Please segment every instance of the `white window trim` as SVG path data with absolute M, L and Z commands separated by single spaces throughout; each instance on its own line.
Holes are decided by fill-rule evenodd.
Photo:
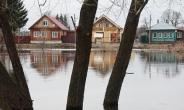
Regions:
M 39 37 L 39 31 L 34 31 L 34 37 Z M 36 33 L 37 33 L 37 34 L 36 35 Z
M 43 26 L 48 26 L 48 20 L 43 20 L 42 22 Z M 45 21 L 45 25 L 44 23 Z
M 58 38 L 58 33 L 59 32 L 52 32 L 52 38 Z M 56 35 L 57 33 L 57 36 L 54 35 Z
M 162 34 L 163 33 L 159 32 L 159 36 L 157 37 L 162 38 Z
M 167 38 L 167 33 L 165 31 L 164 36 L 164 38 Z
M 173 33 L 171 31 L 169 34 L 169 38 L 173 38 Z
M 170 32 L 167 32 L 167 38 L 171 37 L 170 36 Z
M 153 38 L 157 38 L 157 33 L 155 31 L 153 34 Z
M 177 38 L 182 38 L 182 33 L 181 32 L 177 32 Z

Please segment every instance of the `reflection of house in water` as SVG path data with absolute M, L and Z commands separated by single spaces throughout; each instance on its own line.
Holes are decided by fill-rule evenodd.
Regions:
M 151 62 L 164 63 L 168 62 L 172 63 L 176 62 L 176 58 L 173 54 L 165 52 L 164 53 L 162 52 L 158 52 L 156 53 L 152 53 L 150 57 L 151 57 Z
M 151 63 L 151 67 L 156 68 L 158 74 L 159 73 L 165 74 L 165 76 L 170 77 L 174 77 L 180 74 L 180 69 L 182 69 L 178 67 L 178 63 L 183 63 L 184 61 L 182 55 L 179 55 L 175 53 L 165 52 L 149 52 L 151 53 L 147 53 L 147 62 L 150 62 L 149 66 Z M 153 72 L 155 70 L 154 68 Z M 164 62 L 164 66 L 163 64 Z
M 74 53 L 72 52 L 65 52 L 67 53 L 60 51 L 50 51 L 46 50 L 44 51 L 40 50 L 42 51 L 31 51 L 30 59 L 31 61 L 31 65 L 33 68 L 37 68 L 38 72 L 41 73 L 43 74 L 41 75 L 50 75 L 59 69 L 65 68 L 66 65 L 69 60 L 73 60 L 74 58 Z
M 117 52 L 116 51 L 106 52 L 97 52 L 93 51 L 91 52 L 90 61 L 90 66 L 95 68 L 93 69 L 105 76 L 112 68 L 114 65 L 114 64 L 116 57 Z
M 104 76 L 111 71 L 114 65 L 116 59 L 117 51 L 113 51 L 103 52 L 92 51 L 91 53 L 90 60 L 90 66 L 93 67 L 94 70 L 98 72 Z M 133 60 L 134 60 L 135 55 L 133 50 L 132 52 L 130 62 Z
M 183 62 L 184 60 L 184 54 L 176 52 L 176 53 L 162 52 L 155 52 L 150 54 L 150 58 L 151 62 L 164 63 L 171 62 L 169 63 L 179 62 Z

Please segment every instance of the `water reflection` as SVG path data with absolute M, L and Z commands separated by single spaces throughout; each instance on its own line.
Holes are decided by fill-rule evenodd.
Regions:
M 134 75 L 127 75 L 125 79 L 120 97 L 120 102 L 119 107 L 114 108 L 104 107 L 104 110 L 137 110 L 138 107 L 142 110 L 146 110 L 151 109 L 154 104 L 155 109 L 165 108 L 166 110 L 173 105 L 169 106 L 172 102 L 176 109 L 175 110 L 183 109 L 182 103 L 184 102 L 182 97 L 183 87 L 182 83 L 183 79 L 182 69 L 184 64 L 184 53 L 154 52 L 148 52 L 132 51 L 130 62 L 128 68 L 128 72 L 134 72 Z M 72 70 L 75 53 L 75 51 L 49 50 L 31 50 L 26 53 L 19 53 L 21 62 L 22 63 L 29 86 L 31 95 L 35 100 L 33 105 L 35 110 L 62 110 L 66 107 L 68 88 L 69 84 Z M 116 58 L 117 52 L 98 52 L 92 51 L 91 53 L 89 66 L 90 70 L 90 74 L 88 75 L 85 89 L 84 110 L 102 110 L 103 108 L 102 104 L 107 84 L 108 84 L 108 79 L 114 64 Z M 6 52 L 3 60 L 6 66 L 6 68 L 11 70 L 9 73 L 11 73 L 12 69 L 8 55 Z M 49 81 L 44 81 L 46 76 Z M 149 77 L 153 79 L 150 81 Z M 91 102 L 95 102 L 92 105 Z M 51 78 L 54 74 L 55 76 Z M 5 108 L 4 110 L 9 110 Z M 2 105 L 0 102 L 0 106 Z M 33 73 L 35 74 L 28 74 Z
M 67 62 L 71 60 L 73 61 L 74 59 L 75 52 L 73 51 L 59 51 L 53 50 L 55 51 L 51 50 L 43 50 L 41 51 L 31 51 L 30 58 L 32 68 L 33 68 L 37 69 L 38 73 L 39 73 L 44 76 L 49 76 L 55 73 L 60 69 L 62 69 L 66 68 L 67 64 Z
M 97 73 L 101 74 L 102 77 L 103 75 L 103 77 L 107 75 L 107 74 L 112 68 L 114 64 L 116 57 L 117 52 L 116 51 L 108 52 L 98 52 L 92 51 L 90 57 L 90 65 L 96 72 Z
M 164 74 L 167 78 L 174 77 L 178 76 L 181 72 L 181 68 L 180 68 L 177 66 L 181 63 L 184 63 L 184 56 L 183 58 L 184 54 L 183 53 L 179 53 L 165 52 L 141 52 L 140 54 L 142 61 L 146 60 L 146 68 L 144 69 L 149 70 L 149 72 L 145 71 L 143 72 L 148 73 L 150 74 L 150 78 L 151 78 L 151 74 L 152 72 L 156 72 L 158 74 Z
M 91 52 L 90 61 L 90 66 L 91 66 L 93 70 L 95 70 L 96 73 L 100 74 L 100 76 L 104 77 L 110 72 L 111 72 L 112 69 L 114 65 L 116 59 L 117 51 L 100 52 L 98 52 L 100 51 L 93 51 Z M 132 61 L 134 61 L 135 57 L 135 52 L 133 51 L 131 55 L 130 63 Z
M 108 107 L 104 106 L 104 110 L 118 110 L 118 106 L 114 107 Z

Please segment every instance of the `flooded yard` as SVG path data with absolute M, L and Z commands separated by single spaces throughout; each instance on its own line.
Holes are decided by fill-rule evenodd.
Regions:
M 118 108 L 105 110 L 184 110 L 184 68 L 184 54 L 177 53 L 161 52 L 143 52 L 135 50 L 131 53 L 131 57 L 127 71 L 129 73 L 134 73 L 132 74 L 127 74 L 123 83 L 122 86 L 119 100 L 119 104 Z M 24 51 L 19 53 L 20 57 L 25 73 L 26 78 L 29 88 L 32 100 L 34 100 L 33 103 L 34 110 L 65 110 L 66 106 L 68 89 L 75 55 L 75 51 L 51 50 L 31 50 L 29 51 Z M 116 51 L 108 52 L 98 52 L 92 51 L 91 53 L 88 73 L 86 82 L 84 98 L 83 110 L 104 110 L 103 105 L 103 101 L 107 84 L 116 58 L 117 53 Z M 7 54 L 4 61 L 6 66 L 10 73 L 12 72 L 12 68 Z

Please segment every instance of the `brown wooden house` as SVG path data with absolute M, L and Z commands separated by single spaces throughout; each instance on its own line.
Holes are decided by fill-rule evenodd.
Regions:
M 120 42 L 122 33 L 123 31 L 123 29 L 110 19 L 106 16 L 104 15 L 102 15 L 94 21 L 92 35 L 92 42 L 98 43 L 107 42 L 107 43 Z
M 62 43 L 62 42 L 61 38 L 65 36 L 67 36 L 67 32 L 70 30 L 67 28 L 55 18 L 47 15 L 44 15 L 29 28 L 30 30 L 31 41 L 29 42 L 34 43 L 43 43 L 41 42 L 50 43 Z

